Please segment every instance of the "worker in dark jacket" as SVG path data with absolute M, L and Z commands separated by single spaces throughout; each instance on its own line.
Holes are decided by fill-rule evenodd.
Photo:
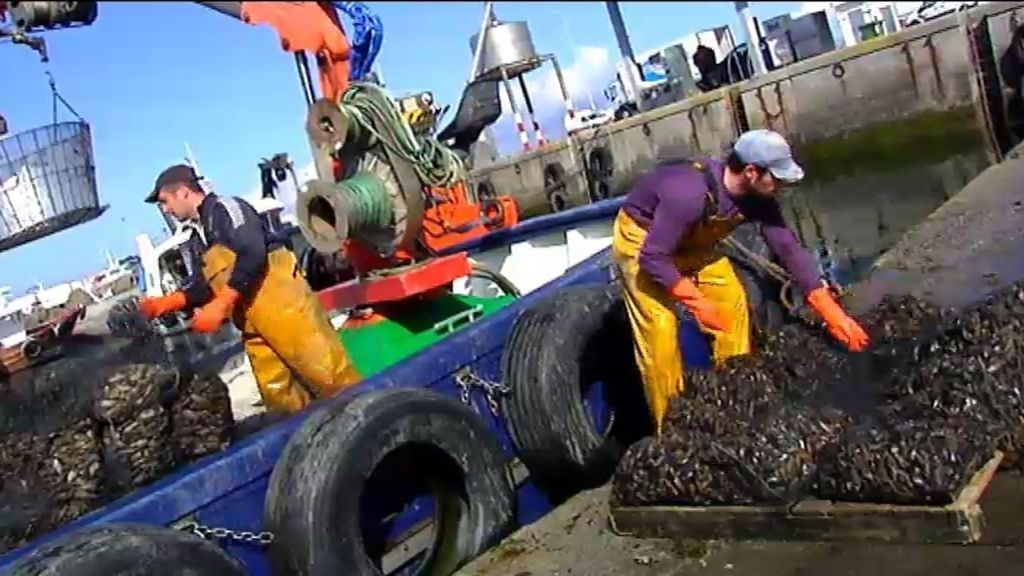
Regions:
M 193 330 L 203 333 L 218 331 L 226 319 L 231 318 L 242 333 L 243 343 L 265 404 L 271 410 L 293 412 L 303 409 L 314 397 L 328 396 L 353 385 L 361 379 L 315 295 L 297 269 L 295 255 L 285 246 L 269 237 L 258 214 L 252 206 L 239 198 L 223 198 L 204 192 L 194 171 L 188 165 L 175 165 L 162 172 L 146 202 L 158 203 L 161 209 L 181 220 L 198 222 L 204 247 L 201 278 L 183 289 L 158 298 L 144 298 L 139 305 L 143 314 L 150 319 L 175 311 L 196 308 L 191 324 Z
M 673 302 L 682 303 L 712 338 L 715 362 L 750 352 L 748 311 L 745 292 L 728 259 L 716 250 L 716 244 L 744 222 L 760 222 L 764 240 L 794 278 L 812 308 L 823 318 L 830 334 L 852 351 L 862 350 L 869 342 L 866 333 L 839 305 L 820 277 L 814 260 L 785 223 L 775 196 L 781 185 L 802 180 L 803 170 L 792 158 L 790 147 L 781 135 L 762 129 L 742 134 L 724 163 L 712 160 L 696 162 L 684 161 L 662 165 L 636 181 L 614 223 L 613 256 L 623 276 L 627 309 L 634 337 L 634 350 L 644 382 L 646 396 L 658 433 L 670 400 L 683 391 L 684 383 Z

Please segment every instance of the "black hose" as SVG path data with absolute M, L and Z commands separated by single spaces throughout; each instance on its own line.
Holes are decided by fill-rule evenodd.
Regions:
M 23 355 L 29 360 L 33 360 L 39 357 L 43 351 L 43 347 L 41 343 L 34 339 L 28 339 L 23 344 L 21 350 Z
M 518 298 L 522 295 L 520 291 L 507 277 L 496 271 L 492 270 L 477 262 L 471 260 L 471 271 L 469 275 L 470 278 L 480 278 L 491 281 L 496 285 L 506 294 Z

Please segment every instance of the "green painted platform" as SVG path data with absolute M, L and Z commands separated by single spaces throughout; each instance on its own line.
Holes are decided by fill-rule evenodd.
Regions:
M 362 375 L 368 378 L 443 339 L 474 321 L 496 312 L 515 300 L 513 296 L 502 296 L 494 298 L 484 298 L 460 295 L 449 295 L 437 300 L 423 303 L 406 311 L 390 315 L 385 320 L 356 328 L 339 330 L 339 336 Z

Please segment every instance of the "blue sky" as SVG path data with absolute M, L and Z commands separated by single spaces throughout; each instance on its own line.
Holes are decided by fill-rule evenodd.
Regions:
M 278 152 L 288 152 L 300 167 L 310 163 L 304 129 L 305 107 L 291 55 L 280 50 L 275 32 L 267 27 L 251 27 L 192 3 L 100 3 L 99 17 L 92 27 L 46 33 L 51 61 L 48 65 L 62 94 L 92 126 L 99 196 L 111 208 L 100 219 L 0 254 L 0 285 L 10 285 L 18 292 L 38 281 L 48 284 L 77 278 L 102 268 L 106 249 L 118 256 L 134 253 L 134 236 L 142 231 L 158 237 L 164 223 L 152 207 L 141 202 L 159 171 L 184 157 L 184 142 L 189 142 L 203 171 L 221 193 L 243 195 L 258 186 L 257 161 Z M 469 37 L 477 31 L 482 15 L 482 2 L 420 2 L 367 2 L 384 24 L 384 42 L 378 61 L 393 94 L 430 89 L 438 102 L 456 107 L 471 63 Z M 612 73 L 619 54 L 603 2 L 498 2 L 495 9 L 502 21 L 527 20 L 538 51 L 554 53 L 571 79 L 578 107 L 586 104 L 585 87 L 598 96 Z M 740 38 L 733 2 L 621 2 L 621 8 L 636 53 L 706 28 L 729 23 Z M 12 134 L 51 122 L 51 97 L 43 65 L 31 49 L 0 43 L 0 107 Z M 560 134 L 558 97 L 550 93 L 549 70 L 530 74 L 531 89 L 547 136 Z M 754 15 L 763 18 L 799 10 L 800 2 L 751 2 Z M 504 141 L 512 132 L 507 118 L 498 129 Z M 73 119 L 62 111 L 61 120 Z

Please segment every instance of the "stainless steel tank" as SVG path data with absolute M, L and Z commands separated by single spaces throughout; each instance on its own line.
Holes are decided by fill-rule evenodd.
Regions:
M 99 205 L 95 176 L 90 129 L 85 122 L 63 122 L 0 138 L 0 251 L 4 251 L 60 231 L 98 217 L 108 207 Z
M 502 66 L 506 71 L 507 75 L 511 78 L 539 68 L 541 64 L 526 22 L 519 21 L 494 24 L 488 28 L 480 65 L 480 78 L 500 78 Z M 475 51 L 479 35 L 475 33 L 469 41 L 471 53 Z

